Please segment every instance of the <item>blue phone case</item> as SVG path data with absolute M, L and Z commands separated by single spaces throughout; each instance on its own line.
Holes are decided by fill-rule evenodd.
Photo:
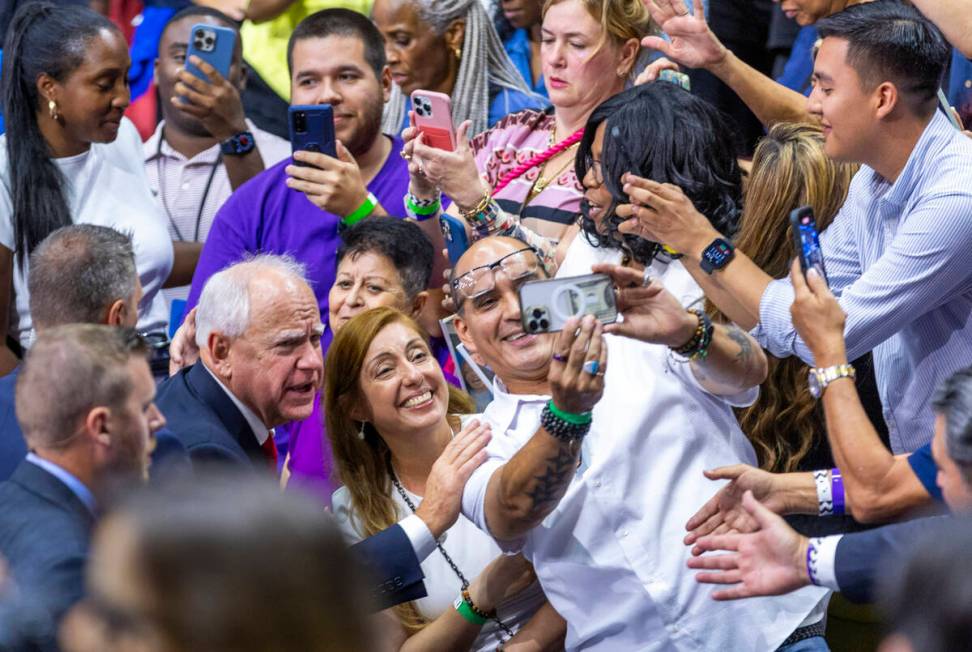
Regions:
M 205 74 L 189 61 L 189 56 L 194 55 L 205 61 L 212 66 L 225 78 L 229 77 L 236 40 L 236 32 L 229 28 L 202 23 L 193 25 L 190 32 L 186 56 L 185 69 L 192 74 L 208 83 L 210 81 Z
M 449 259 L 454 268 L 462 254 L 468 249 L 469 245 L 465 227 L 462 221 L 457 218 L 446 213 L 441 213 L 440 219 Z
M 288 113 L 290 138 L 293 151 L 303 150 L 323 153 L 336 158 L 335 134 L 332 108 L 329 104 L 313 105 L 291 106 Z
M 812 208 L 805 206 L 793 210 L 790 214 L 791 225 L 795 247 L 800 258 L 801 268 L 804 274 L 811 268 L 815 268 L 822 278 L 829 283 L 826 272 L 823 254 L 819 241 L 819 237 Z

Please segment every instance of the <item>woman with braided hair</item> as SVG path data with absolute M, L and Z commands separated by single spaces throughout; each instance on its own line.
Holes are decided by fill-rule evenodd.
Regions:
M 546 112 L 527 110 L 507 116 L 490 130 L 467 142 L 468 125 L 461 125 L 457 132 L 458 147 L 453 153 L 426 146 L 414 128 L 405 129 L 403 155 L 410 158 L 411 185 L 405 208 L 421 217 L 428 212 L 441 192 L 454 202 L 448 212 L 461 216 L 471 228 L 474 239 L 488 235 L 512 235 L 538 248 L 547 263 L 553 263 L 557 243 L 578 221 L 583 190 L 575 171 L 575 155 L 585 125 L 594 108 L 626 87 L 638 65 L 641 52 L 640 41 L 650 30 L 651 22 L 642 0 L 546 0 L 543 10 L 541 53 L 543 77 L 554 110 Z
M 408 126 L 411 92 L 418 89 L 441 92 L 451 97 L 453 116 L 457 123 L 471 120 L 471 133 L 480 133 L 508 114 L 527 108 L 544 108 L 547 100 L 532 93 L 508 56 L 480 0 L 375 0 L 372 18 L 385 39 L 387 61 L 395 84 L 385 110 L 382 127 L 385 133 L 397 134 Z

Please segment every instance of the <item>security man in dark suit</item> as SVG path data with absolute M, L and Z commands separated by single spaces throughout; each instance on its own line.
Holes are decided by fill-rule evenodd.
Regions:
M 28 283 L 31 316 L 35 329 L 39 332 L 58 326 L 74 323 L 90 323 L 133 328 L 138 320 L 137 308 L 141 293 L 134 257 L 131 237 L 108 227 L 84 224 L 61 227 L 52 233 L 31 253 Z M 20 366 L 0 379 L 0 481 L 8 479 L 27 454 L 27 447 L 15 414 L 14 393 Z M 157 437 L 157 450 L 153 457 L 155 461 L 165 457 L 165 464 L 158 463 L 153 470 L 153 478 L 188 465 L 186 454 L 179 440 L 161 431 Z
M 13 582 L 40 601 L 54 626 L 83 593 L 83 572 L 92 528 L 110 489 L 146 479 L 155 442 L 154 433 L 166 423 L 154 404 L 155 385 L 148 363 L 149 345 L 131 329 L 85 324 L 78 324 L 42 330 L 26 358 L 16 386 L 16 409 L 30 451 L 8 480 L 0 484 L 0 555 L 7 563 Z

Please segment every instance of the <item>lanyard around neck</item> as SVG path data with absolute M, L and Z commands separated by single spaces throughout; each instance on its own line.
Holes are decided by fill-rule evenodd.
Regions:
M 156 152 L 156 164 L 158 180 L 160 202 L 169 222 L 175 231 L 178 241 L 187 242 L 185 237 L 174 220 L 166 202 L 162 161 L 162 144 L 164 140 L 164 130 L 160 131 Z M 202 215 L 214 178 L 216 170 L 222 162 L 222 152 L 220 152 L 215 162 L 211 164 L 211 168 L 205 185 L 203 194 L 196 212 L 192 242 L 198 242 Z

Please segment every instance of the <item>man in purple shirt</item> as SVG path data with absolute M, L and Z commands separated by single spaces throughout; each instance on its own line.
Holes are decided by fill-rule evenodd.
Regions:
M 330 104 L 333 108 L 338 157 L 303 151 L 261 173 L 239 188 L 218 212 L 194 274 L 187 309 L 194 307 L 209 276 L 251 253 L 289 254 L 305 265 L 323 315 L 327 314 L 327 296 L 335 276 L 335 253 L 340 243 L 338 228 L 350 216 L 361 218 L 373 198 L 378 201 L 369 215 L 404 215 L 403 199 L 409 180 L 406 161 L 399 155 L 402 143 L 380 133 L 381 112 L 391 84 L 381 35 L 367 18 L 349 10 L 329 9 L 311 15 L 298 24 L 290 39 L 289 54 L 293 105 Z M 331 339 L 328 331 L 324 345 Z

